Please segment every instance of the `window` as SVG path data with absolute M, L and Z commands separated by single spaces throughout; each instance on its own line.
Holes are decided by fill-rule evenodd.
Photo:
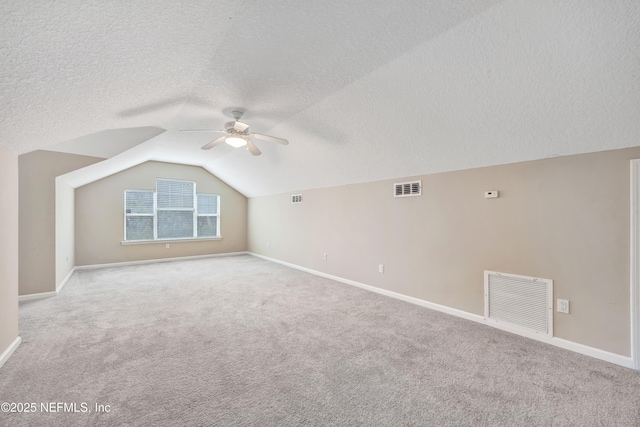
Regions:
M 197 219 L 197 235 L 203 237 L 213 237 L 218 236 L 218 196 L 206 194 L 198 194 L 197 197 L 198 212 Z
M 219 196 L 212 194 L 196 194 L 196 182 L 167 179 L 157 179 L 155 192 L 148 190 L 125 190 L 125 241 L 163 240 L 203 238 L 214 238 L 219 237 Z
M 157 179 L 156 187 L 157 207 L 156 211 L 157 221 L 157 239 L 167 239 L 196 237 L 194 223 L 194 215 L 196 210 L 195 195 L 195 182 L 189 181 L 182 181 L 161 179 Z
M 125 240 L 149 240 L 154 238 L 154 194 L 152 191 L 132 190 L 127 190 L 125 193 Z

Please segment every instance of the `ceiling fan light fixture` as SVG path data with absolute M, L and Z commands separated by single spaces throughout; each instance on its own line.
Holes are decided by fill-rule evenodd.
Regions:
M 229 145 L 236 148 L 241 147 L 247 145 L 247 140 L 241 137 L 234 136 L 230 136 L 225 139 L 225 142 Z

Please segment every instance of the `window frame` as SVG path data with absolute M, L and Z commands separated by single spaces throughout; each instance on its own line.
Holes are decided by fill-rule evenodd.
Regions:
M 156 225 L 156 192 L 152 190 L 130 189 L 124 189 L 124 211 L 123 234 L 123 241 L 128 242 L 145 241 L 149 240 L 127 240 L 127 217 L 152 217 L 152 222 L 153 240 L 157 240 Z M 151 193 L 153 201 L 153 212 L 149 214 L 129 213 L 127 211 L 127 192 L 147 193 Z
M 216 194 L 202 193 L 196 193 L 196 205 L 198 205 L 198 196 L 214 196 L 216 199 L 216 214 L 200 214 L 196 208 L 195 225 L 195 229 L 196 227 L 195 233 L 197 236 L 198 232 L 197 228 L 198 226 L 198 217 L 216 217 L 216 236 L 204 236 L 202 237 L 198 236 L 198 238 L 214 238 L 220 236 L 220 195 Z
M 156 188 L 152 190 L 144 189 L 125 189 L 123 202 L 124 206 L 123 236 L 122 245 L 129 245 L 155 243 L 186 242 L 193 241 L 216 240 L 221 240 L 220 223 L 220 195 L 212 193 L 197 193 L 197 184 L 195 181 L 166 178 L 156 178 Z M 157 186 L 158 180 L 169 181 L 188 182 L 193 183 L 193 208 L 158 208 L 158 195 Z M 193 211 L 192 219 L 193 235 L 185 237 L 178 237 L 158 238 L 158 211 L 178 212 L 179 211 Z M 153 239 L 131 240 L 127 240 L 127 217 L 153 217 Z M 153 193 L 153 214 L 137 214 L 127 213 L 127 192 Z M 198 217 L 216 217 L 216 236 L 198 236 Z M 198 195 L 207 196 L 214 196 L 216 199 L 216 214 L 200 214 L 198 211 Z
M 154 194 L 154 211 L 155 219 L 154 240 L 172 240 L 193 239 L 197 239 L 197 202 L 196 183 L 195 181 L 164 178 L 156 178 L 156 188 Z M 158 181 L 185 182 L 193 184 L 192 193 L 192 208 L 177 208 L 173 207 L 169 208 L 160 208 L 157 203 L 158 189 Z M 191 223 L 192 232 L 191 236 L 180 237 L 158 238 L 158 228 L 159 224 L 158 219 L 158 211 L 171 212 L 192 212 L 192 225 Z

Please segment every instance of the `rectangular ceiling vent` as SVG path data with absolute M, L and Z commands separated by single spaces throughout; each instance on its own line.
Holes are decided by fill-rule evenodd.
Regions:
M 417 196 L 421 195 L 421 180 L 416 181 L 400 183 L 394 183 L 394 197 L 398 197 Z
M 488 271 L 484 271 L 485 301 L 485 317 L 488 321 L 508 326 L 510 331 L 524 335 L 534 333 L 548 336 L 550 339 L 553 335 L 553 280 Z
M 295 195 L 291 195 L 291 203 L 294 204 L 301 204 L 302 202 L 302 194 L 297 194 Z

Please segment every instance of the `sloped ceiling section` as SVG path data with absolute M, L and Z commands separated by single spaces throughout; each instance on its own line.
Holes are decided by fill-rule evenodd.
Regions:
M 63 142 L 46 147 L 48 151 L 53 151 L 83 155 L 104 158 L 110 158 L 159 135 L 166 130 L 155 127 L 139 127 L 137 128 L 109 129 Z
M 246 195 L 254 196 L 408 176 L 640 145 L 640 3 L 635 0 L 497 1 L 340 1 L 308 2 L 280 1 L 99 2 L 94 0 L 21 2 L 11 0 L 0 2 L 0 143 L 17 153 L 57 146 L 99 145 L 110 144 L 131 149 L 77 172 L 69 179 L 75 187 L 149 159 L 201 165 Z M 255 157 L 243 150 L 221 145 L 207 152 L 198 148 L 218 135 L 178 132 L 185 128 L 222 128 L 231 107 L 242 107 L 253 131 L 289 138 L 288 147 L 257 141 L 264 155 Z M 119 139 L 135 141 L 120 133 L 104 139 L 106 129 L 163 128 L 166 132 L 135 146 L 119 143 Z

